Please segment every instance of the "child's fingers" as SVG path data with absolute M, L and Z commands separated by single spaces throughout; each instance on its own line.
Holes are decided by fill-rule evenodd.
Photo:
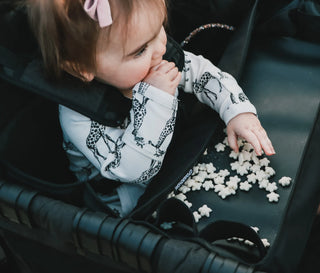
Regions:
M 233 149 L 237 154 L 239 151 L 237 140 L 237 136 L 235 132 L 230 130 L 228 133 L 228 143 L 231 149 Z
M 156 70 L 163 73 L 167 73 L 172 70 L 175 66 L 175 63 L 172 62 L 162 61 Z
M 259 141 L 262 148 L 265 152 L 267 155 L 271 155 L 275 154 L 275 152 L 271 142 L 265 130 L 261 127 L 259 130 L 255 131 L 255 133 Z
M 256 134 L 252 131 L 249 130 L 245 132 L 245 133 L 242 137 L 253 146 L 254 149 L 256 154 L 260 156 L 262 154 L 262 150 L 260 142 Z

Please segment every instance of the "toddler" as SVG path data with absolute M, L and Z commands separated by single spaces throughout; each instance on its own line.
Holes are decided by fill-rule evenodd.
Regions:
M 113 209 L 118 211 L 123 216 L 127 215 L 134 207 L 149 181 L 156 175 L 160 168 L 168 147 L 171 141 L 176 120 L 178 101 L 178 88 L 188 93 L 192 93 L 201 101 L 217 111 L 227 126 L 228 142 L 233 150 L 238 151 L 237 137 L 242 137 L 252 144 L 257 154 L 261 155 L 263 149 L 268 156 L 275 153 L 272 144 L 257 118 L 255 109 L 232 76 L 220 70 L 209 61 L 201 56 L 196 56 L 189 52 L 185 52 L 185 62 L 183 71 L 179 72 L 175 64 L 162 59 L 166 51 L 167 38 L 164 26 L 167 15 L 166 4 L 163 0 L 28 0 L 28 13 L 32 27 L 38 40 L 47 72 L 58 79 L 64 71 L 85 82 L 98 81 L 117 88 L 124 96 L 133 101 L 129 115 L 120 127 L 109 127 L 101 124 L 60 104 L 60 121 L 64 138 L 64 147 L 70 160 L 70 167 L 79 180 L 83 180 L 107 178 L 121 182 L 114 193 L 100 197 Z

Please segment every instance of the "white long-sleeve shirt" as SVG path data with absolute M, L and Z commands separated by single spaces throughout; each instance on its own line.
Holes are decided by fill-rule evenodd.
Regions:
M 124 182 L 117 190 L 122 204 L 125 196 L 121 197 L 120 191 L 126 191 L 130 196 L 130 188 L 142 193 L 145 186 L 158 172 L 160 168 L 173 134 L 178 104 L 178 88 L 175 97 L 155 87 L 140 81 L 133 89 L 132 106 L 127 123 L 118 128 L 110 127 L 99 124 L 91 119 L 64 106 L 60 106 L 60 121 L 64 138 L 64 146 L 70 161 L 70 168 L 80 180 L 89 179 L 99 175 L 107 178 Z M 189 52 L 185 52 L 185 64 L 179 86 L 187 93 L 193 93 L 201 102 L 206 104 L 219 113 L 220 116 L 226 124 L 234 117 L 240 113 L 249 112 L 257 113 L 254 106 L 249 101 L 233 77 L 227 73 L 223 72 L 202 56 L 197 56 Z

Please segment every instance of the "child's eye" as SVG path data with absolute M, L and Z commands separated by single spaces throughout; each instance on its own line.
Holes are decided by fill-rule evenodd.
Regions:
M 149 45 L 145 45 L 139 52 L 137 52 L 135 56 L 138 57 L 139 57 L 144 54 L 144 53 L 146 50 L 148 46 Z

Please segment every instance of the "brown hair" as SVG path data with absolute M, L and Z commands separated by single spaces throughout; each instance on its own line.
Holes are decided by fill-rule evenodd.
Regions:
M 166 6 L 165 1 L 159 0 L 109 0 L 112 12 L 116 4 L 118 10 L 121 10 L 120 16 L 113 18 L 113 24 L 106 28 L 100 28 L 98 23 L 90 18 L 83 9 L 84 0 L 26 0 L 29 19 L 31 27 L 38 41 L 46 70 L 49 76 L 56 78 L 60 76 L 62 71 L 66 70 L 72 74 L 84 80 L 83 72 L 93 72 L 95 69 L 96 59 L 96 49 L 98 38 L 101 33 L 106 34 L 108 39 L 111 28 L 118 23 L 117 19 L 121 16 L 122 23 L 125 28 L 123 33 L 126 33 L 126 24 L 130 21 L 133 11 L 137 4 L 142 5 L 142 2 L 156 4 L 159 9 L 165 12 L 164 16 L 166 19 Z

